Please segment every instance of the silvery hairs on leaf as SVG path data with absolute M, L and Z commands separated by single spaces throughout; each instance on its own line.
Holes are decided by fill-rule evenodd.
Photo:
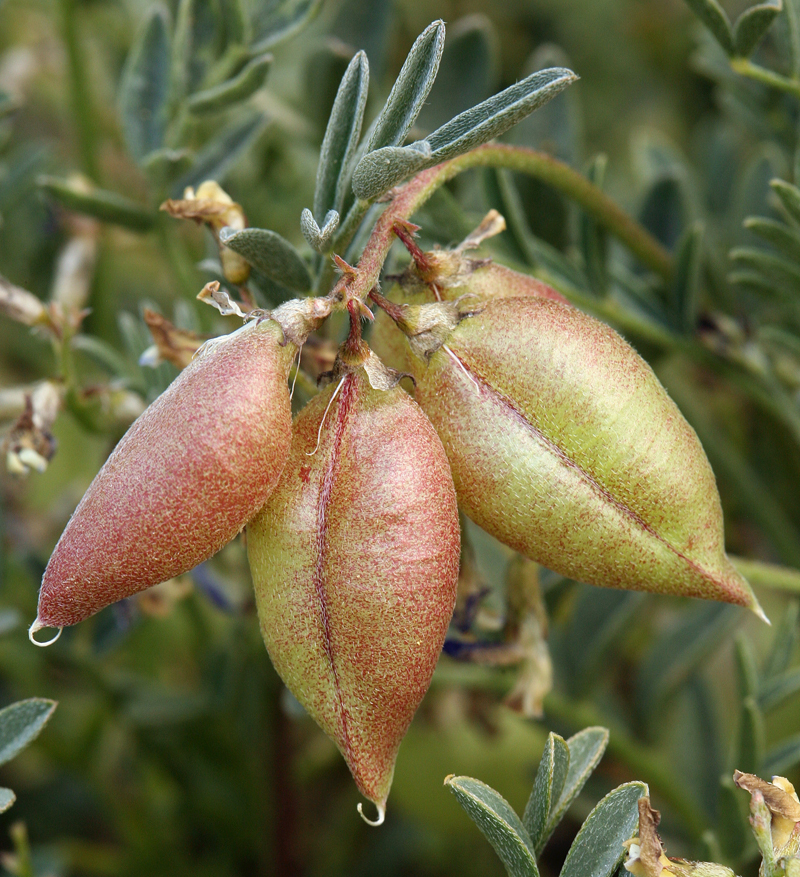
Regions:
M 316 252 L 324 253 L 339 225 L 340 217 L 336 210 L 327 211 L 321 229 L 309 208 L 302 210 L 300 222 L 302 232 L 308 243 Z
M 360 136 L 369 83 L 369 67 L 365 52 L 358 52 L 352 59 L 343 76 L 330 115 L 323 141 L 316 179 L 313 213 L 315 218 L 321 220 L 330 210 L 341 211 L 345 195 L 345 183 L 350 165 Z
M 251 265 L 271 279 L 295 291 L 306 292 L 311 288 L 312 280 L 306 263 L 291 243 L 274 231 L 257 228 L 248 228 L 241 230 L 236 230 L 226 226 L 220 232 L 220 242 L 241 256 Z
M 579 77 L 567 68 L 552 68 L 536 72 L 478 105 L 460 114 L 423 140 L 404 147 L 384 147 L 368 154 L 358 163 L 353 176 L 353 189 L 358 198 L 372 201 L 412 174 L 467 152 L 504 133 L 523 118 L 548 101 Z

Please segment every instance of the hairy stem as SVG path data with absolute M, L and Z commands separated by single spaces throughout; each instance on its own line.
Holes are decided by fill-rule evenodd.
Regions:
M 541 180 L 575 201 L 591 216 L 619 239 L 649 268 L 667 280 L 672 277 L 673 263 L 670 254 L 641 226 L 600 189 L 566 164 L 545 154 L 530 149 L 497 144 L 488 144 L 419 174 L 399 190 L 377 223 L 359 263 L 358 276 L 351 287 L 351 294 L 364 300 L 377 281 L 390 248 L 396 237 L 393 226 L 396 222 L 407 219 L 426 202 L 436 190 L 465 170 L 478 167 L 503 168 L 527 174 Z

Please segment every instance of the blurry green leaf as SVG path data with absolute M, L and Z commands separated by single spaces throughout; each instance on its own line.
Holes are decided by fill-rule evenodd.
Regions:
M 581 211 L 579 229 L 579 242 L 584 261 L 585 268 L 591 291 L 602 298 L 606 294 L 608 287 L 607 257 L 608 237 L 605 229 L 592 218 Z M 607 163 L 607 155 L 598 155 L 591 161 L 586 175 L 590 182 L 602 189 Z
M 561 737 L 551 732 L 548 737 L 535 779 L 534 786 L 524 812 L 522 822 L 529 834 L 536 856 L 540 854 L 548 838 L 545 832 L 552 809 L 560 799 L 567 776 L 570 762 L 570 754 L 566 741 Z
M 745 247 L 731 249 L 730 258 L 739 265 L 753 270 L 772 282 L 774 291 L 785 296 L 793 296 L 800 291 L 800 268 L 792 261 L 780 256 L 755 248 Z
M 716 0 L 686 0 L 687 4 L 706 26 L 726 53 L 731 56 L 735 53 L 733 29 L 727 16 Z
M 640 667 L 636 683 L 638 712 L 648 722 L 659 720 L 663 703 L 691 673 L 695 671 L 741 618 L 734 607 L 709 602 L 683 612 L 676 624 L 657 639 Z
M 765 735 L 763 715 L 753 697 L 746 697 L 742 703 L 737 751 L 734 761 L 736 768 L 747 773 L 759 773 L 761 769 Z
M 480 104 L 460 114 L 423 140 L 404 147 L 385 147 L 369 153 L 361 159 L 353 175 L 353 188 L 358 197 L 367 200 L 376 198 L 413 173 L 462 154 L 502 134 L 523 118 L 548 101 L 578 77 L 566 68 L 556 68 L 535 73 Z
M 770 711 L 798 692 L 800 688 L 800 667 L 779 675 L 775 675 L 763 681 L 758 694 L 758 704 L 764 712 Z
M 339 224 L 340 218 L 338 211 L 332 210 L 325 215 L 322 228 L 317 223 L 310 210 L 306 208 L 302 211 L 300 222 L 302 232 L 307 241 L 314 250 L 321 253 L 326 251 Z
M 314 200 L 313 213 L 317 221 L 321 221 L 330 209 L 341 212 L 344 201 L 348 168 L 359 139 L 368 92 L 369 78 L 369 65 L 365 54 L 358 51 L 348 66 L 342 79 L 329 119 L 322 145 L 317 172 Z
M 0 766 L 13 758 L 38 736 L 50 718 L 57 705 L 55 701 L 41 698 L 31 698 L 10 705 L 0 711 Z
M 84 181 L 77 182 L 50 176 L 41 176 L 36 180 L 39 186 L 68 209 L 134 230 L 142 232 L 150 229 L 157 218 L 155 212 L 124 196 L 86 184 Z
M 747 825 L 744 808 L 745 804 L 745 798 L 734 784 L 731 777 L 727 775 L 720 779 L 718 806 L 718 814 L 717 825 L 719 842 L 726 857 L 736 861 L 742 854 L 748 839 Z
M 483 100 L 495 90 L 498 61 L 498 51 L 497 38 L 491 21 L 482 14 L 472 14 L 458 20 L 450 26 L 435 83 L 426 102 L 419 115 L 418 124 L 423 130 L 432 130 L 446 123 L 455 115 L 468 109 Z
M 788 31 L 789 52 L 791 61 L 791 72 L 796 79 L 800 73 L 800 9 L 797 4 L 797 0 L 785 0 L 784 6 L 786 14 L 787 27 Z
M 735 656 L 737 666 L 740 698 L 743 700 L 748 697 L 755 697 L 759 688 L 758 672 L 752 648 L 748 640 L 743 634 L 739 633 L 735 639 Z
M 188 172 L 192 165 L 193 158 L 191 153 L 187 148 L 179 149 L 161 148 L 148 154 L 142 162 L 142 167 L 159 191 L 167 190 L 171 182 L 177 177 Z
M 468 777 L 449 776 L 445 782 L 462 806 L 491 844 L 511 877 L 538 877 L 539 873 L 530 837 L 516 814 L 505 799 L 484 783 Z
M 430 91 L 437 74 L 444 46 L 445 34 L 445 23 L 438 19 L 430 24 L 415 41 L 408 55 L 380 114 L 372 127 L 366 148 L 367 153 L 386 147 L 393 147 L 402 143 L 418 115 Z
M 793 600 L 785 608 L 778 622 L 772 641 L 770 652 L 766 659 L 763 669 L 764 682 L 767 683 L 773 677 L 783 673 L 789 666 L 798 638 L 798 619 L 800 615 L 800 602 Z
M 573 672 L 572 687 L 577 694 L 584 694 L 594 682 L 606 658 L 609 647 L 619 639 L 632 616 L 645 598 L 643 594 L 613 589 L 602 589 L 587 586 L 579 590 L 565 633 L 565 648 L 568 663 Z
M 800 734 L 797 734 L 777 745 L 766 754 L 763 760 L 763 769 L 765 776 L 784 775 L 789 771 L 795 768 L 800 761 Z
M 87 355 L 112 375 L 118 378 L 129 378 L 131 374 L 131 369 L 127 360 L 110 344 L 97 337 L 85 334 L 78 334 L 71 339 L 71 346 Z
M 639 213 L 640 223 L 668 249 L 672 250 L 677 246 L 683 232 L 688 211 L 684 195 L 683 182 L 677 174 L 671 172 L 655 179 L 646 193 Z
M 337 94 L 348 66 L 353 60 L 347 46 L 337 40 L 328 39 L 321 48 L 311 53 L 303 70 L 303 83 L 304 105 L 309 119 L 323 131 L 323 125 L 327 123 Z
M 8 158 L 5 169 L 5 174 L 0 175 L 0 210 L 9 211 L 26 198 L 34 184 L 33 180 L 47 158 L 47 148 L 34 145 L 27 143 L 24 147 L 17 150 Z
M 12 806 L 16 799 L 16 797 L 13 791 L 7 788 L 0 787 L 0 813 L 4 813 L 6 811 Z
M 674 309 L 676 328 L 685 334 L 692 334 L 696 328 L 699 302 L 704 230 L 701 223 L 695 222 L 688 227 L 677 246 L 674 277 L 672 283 L 672 301 Z
M 577 90 L 567 89 L 516 125 L 508 134 L 509 142 L 543 151 L 575 167 L 581 165 L 583 130 L 580 96 Z M 526 62 L 523 69 L 523 76 L 542 69 L 556 67 L 572 68 L 570 57 L 560 47 L 552 44 L 545 44 L 537 49 Z
M 148 153 L 162 146 L 167 124 L 167 105 L 170 87 L 170 52 L 167 11 L 162 7 L 158 5 L 152 7 L 129 53 L 121 79 L 119 101 L 123 132 L 129 152 L 137 161 L 141 161 Z
M 744 11 L 737 20 L 734 29 L 735 54 L 742 57 L 749 57 L 759 42 L 764 36 L 776 17 L 783 10 L 782 0 L 769 0 L 771 1 L 755 5 Z
M 305 26 L 320 9 L 323 0 L 260 0 L 254 19 L 254 44 L 252 51 L 259 52 L 288 39 Z
M 185 95 L 195 90 L 202 82 L 209 66 L 217 55 L 218 47 L 218 24 L 215 5 L 207 0 L 180 0 L 177 13 L 172 53 L 172 77 L 174 97 L 178 100 L 184 99 Z
M 800 224 L 800 189 L 793 185 L 781 179 L 772 179 L 770 183 L 771 188 L 778 196 L 783 206 L 786 210 L 792 220 L 796 223 Z
M 220 20 L 224 28 L 227 44 L 245 45 L 248 41 L 249 22 L 244 0 L 219 0 L 220 10 Z
M 220 231 L 220 242 L 243 257 L 252 265 L 268 277 L 283 285 L 300 292 L 308 291 L 312 284 L 312 279 L 304 260 L 291 243 L 274 231 L 250 227 L 238 232 L 226 227 Z
M 261 88 L 266 79 L 268 71 L 273 59 L 271 55 L 266 54 L 253 59 L 234 77 L 211 88 L 193 94 L 187 101 L 187 107 L 194 115 L 200 115 L 219 112 L 245 100 Z
M 800 232 L 781 222 L 765 217 L 748 217 L 744 223 L 744 227 L 770 243 L 784 255 L 793 260 L 800 262 Z
M 214 180 L 221 184 L 230 168 L 260 133 L 268 122 L 267 118 L 260 113 L 248 117 L 237 124 L 224 129 L 218 136 L 208 142 L 195 158 L 193 166 L 173 187 L 174 197 L 181 197 L 185 188 L 189 186 L 196 187 L 206 180 Z
M 624 842 L 634 836 L 638 825 L 638 799 L 649 794 L 647 785 L 640 782 L 633 782 L 619 786 L 603 798 L 590 813 L 572 844 L 560 873 L 560 877 L 612 877 L 625 854 Z

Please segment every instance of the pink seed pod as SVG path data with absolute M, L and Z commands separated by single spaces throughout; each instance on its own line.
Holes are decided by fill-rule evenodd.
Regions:
M 460 547 L 456 499 L 446 455 L 432 425 L 402 388 L 374 389 L 364 369 L 356 366 L 310 402 L 295 419 L 290 457 L 280 481 L 262 512 L 247 527 L 247 543 L 262 633 L 274 666 L 290 690 L 341 751 L 362 794 L 375 803 L 382 823 L 399 745 L 431 680 L 454 606 Z
M 408 310 L 405 329 L 417 354 L 411 369 L 417 381 L 415 397 L 436 427 L 450 459 L 460 506 L 474 521 L 503 542 L 545 566 L 572 578 L 599 585 L 720 600 L 747 606 L 764 617 L 750 587 L 725 556 L 722 514 L 714 476 L 699 440 L 646 363 L 614 330 L 567 304 L 532 297 L 491 301 L 463 320 L 454 308 L 439 304 Z
M 123 437 L 83 497 L 54 550 L 43 577 L 37 617 L 30 631 L 31 636 L 43 627 L 62 627 L 82 621 L 106 606 L 188 570 L 207 559 L 231 540 L 263 505 L 277 482 L 287 458 L 291 440 L 291 412 L 286 376 L 296 348 L 285 341 L 279 324 L 270 320 L 250 323 L 210 344 L 139 417 Z

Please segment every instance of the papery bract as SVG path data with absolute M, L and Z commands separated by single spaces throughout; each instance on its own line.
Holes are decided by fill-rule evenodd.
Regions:
M 235 536 L 264 503 L 277 482 L 288 455 L 291 438 L 291 411 L 286 376 L 296 347 L 283 343 L 282 327 L 269 319 L 253 323 L 210 344 L 135 421 L 87 490 L 58 543 L 44 573 L 37 618 L 30 630 L 76 624 L 109 604 L 186 571 L 213 555 Z
M 355 369 L 312 400 L 295 419 L 290 460 L 267 506 L 247 528 L 248 554 L 253 575 L 262 633 L 276 670 L 310 714 L 339 747 L 361 792 L 377 805 L 381 822 L 399 745 L 430 682 L 454 606 L 460 544 L 455 492 L 445 452 L 430 422 L 402 389 L 373 389 L 363 368 Z
M 429 329 L 439 315 L 446 316 L 447 305 L 428 305 L 409 315 L 409 324 L 426 325 L 426 331 L 415 337 L 413 325 L 406 327 L 418 352 L 411 369 L 417 381 L 415 397 L 436 427 L 450 459 L 460 507 L 492 535 L 536 561 L 567 576 L 593 584 L 721 600 L 760 610 L 751 589 L 724 554 L 722 515 L 715 480 L 698 438 L 645 362 L 614 330 L 565 303 L 531 297 L 489 301 L 477 314 Z

